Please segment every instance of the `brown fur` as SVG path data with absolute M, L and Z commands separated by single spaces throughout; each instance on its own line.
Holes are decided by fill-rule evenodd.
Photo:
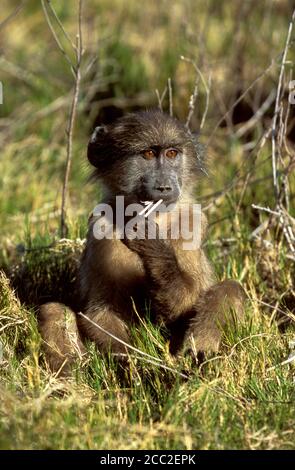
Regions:
M 202 247 L 190 251 L 182 250 L 182 240 L 151 240 L 109 239 L 97 240 L 92 233 L 96 218 L 91 216 L 86 247 L 81 261 L 80 274 L 80 293 L 84 314 L 91 320 L 128 344 L 130 325 L 138 320 L 132 304 L 134 300 L 137 312 L 144 317 L 146 313 L 146 300 L 150 299 L 152 307 L 152 320 L 157 323 L 163 323 L 171 330 L 170 349 L 173 355 L 186 348 L 191 340 L 197 351 L 216 351 L 219 347 L 224 325 L 232 320 L 230 311 L 235 310 L 235 318 L 242 318 L 245 293 L 239 284 L 230 280 L 217 283 L 211 266 Z M 140 152 L 155 142 L 160 147 L 169 147 L 173 139 L 181 149 L 182 160 L 177 172 L 181 182 L 181 191 L 176 208 L 179 203 L 191 201 L 192 184 L 203 168 L 198 146 L 189 133 L 176 121 L 158 112 L 152 112 L 124 118 L 112 127 L 103 139 L 96 135 L 89 143 L 88 154 L 89 161 L 97 167 L 96 174 L 107 187 L 105 201 L 113 206 L 115 194 L 124 194 L 128 202 L 132 201 L 135 191 L 134 181 L 139 179 L 139 160 L 133 160 L 133 174 L 127 157 L 133 146 Z M 69 331 L 62 326 L 64 321 L 64 307 L 53 303 L 41 307 L 40 329 L 45 343 L 45 351 L 52 369 L 57 370 L 65 359 L 68 365 L 77 353 L 69 340 Z M 80 351 L 83 347 L 80 338 L 94 341 L 100 351 L 126 352 L 126 347 L 97 328 L 86 319 L 77 316 L 76 343 Z M 207 220 L 202 214 L 202 241 L 206 234 Z M 178 216 L 176 211 L 172 211 L 171 218 Z M 161 226 L 161 216 L 156 223 Z
M 53 371 L 58 372 L 62 375 L 68 374 L 70 370 L 70 366 L 74 359 L 81 357 L 85 350 L 78 331 L 76 321 L 72 311 L 64 305 L 57 303 L 48 303 L 40 306 L 39 317 L 39 328 L 43 341 L 43 347 L 49 366 Z

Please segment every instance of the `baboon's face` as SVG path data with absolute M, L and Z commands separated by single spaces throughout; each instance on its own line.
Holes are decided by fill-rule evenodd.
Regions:
M 88 159 L 96 168 L 96 175 L 101 179 L 112 194 L 126 196 L 131 202 L 150 201 L 157 201 L 161 199 L 167 204 L 176 202 L 182 193 L 183 185 L 200 170 L 200 160 L 197 147 L 191 134 L 176 120 L 158 111 L 150 111 L 141 113 L 127 115 L 110 126 L 96 128 L 91 138 L 88 148 Z

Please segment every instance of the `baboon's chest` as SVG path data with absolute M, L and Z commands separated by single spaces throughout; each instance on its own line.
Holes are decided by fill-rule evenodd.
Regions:
M 95 266 L 100 286 L 100 295 L 117 309 L 121 311 L 126 309 L 130 310 L 135 308 L 141 311 L 146 302 L 147 292 L 146 277 L 142 262 L 138 255 L 130 250 L 119 240 L 101 241 L 96 245 L 95 260 L 93 258 L 92 262 Z

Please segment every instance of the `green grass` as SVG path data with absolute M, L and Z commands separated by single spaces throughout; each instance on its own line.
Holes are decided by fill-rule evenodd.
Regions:
M 279 334 L 276 326 L 257 309 L 249 308 L 246 324 L 236 333 L 228 331 L 221 354 L 210 358 L 198 369 L 190 358 L 172 360 L 167 353 L 167 346 L 160 334 L 152 325 L 144 325 L 137 331 L 133 332 L 136 346 L 157 358 L 161 358 L 163 363 L 175 371 L 168 371 L 131 356 L 129 367 L 123 372 L 111 358 L 103 358 L 89 345 L 87 357 L 82 365 L 78 363 L 71 379 L 56 379 L 44 367 L 40 367 L 40 341 L 33 313 L 21 308 L 6 284 L 0 312 L 10 312 L 11 317 L 2 337 L 4 348 L 4 358 L 1 370 L 1 448 L 94 449 L 121 448 L 134 449 L 189 449 L 193 448 L 204 449 L 245 448 L 258 449 L 295 448 L 292 437 L 294 422 L 294 391 L 293 376 L 289 366 L 281 366 L 280 362 L 289 353 L 288 341 L 291 337 L 291 331 Z M 179 376 L 179 372 L 189 375 L 187 380 Z M 20 317 L 25 323 L 16 325 Z
M 197 183 L 196 196 L 203 206 L 210 205 L 207 211 L 210 223 L 207 250 L 220 280 L 230 276 L 241 281 L 249 297 L 246 321 L 237 331 L 227 331 L 220 353 L 209 357 L 199 369 L 188 356 L 173 360 L 168 353 L 168 344 L 157 329 L 147 322 L 133 332 L 134 344 L 141 350 L 160 360 L 169 370 L 132 355 L 124 372 L 111 357 L 101 357 L 90 343 L 83 363 L 77 363 L 70 378 L 61 380 L 50 373 L 44 359 L 35 315 L 37 298 L 66 300 L 65 291 L 72 291 L 86 230 L 88 215 L 99 200 L 100 188 L 87 182 L 90 170 L 86 162 L 86 145 L 102 100 L 125 111 L 157 104 L 155 90 L 163 91 L 168 77 L 172 78 L 174 111 L 185 120 L 195 79 L 193 67 L 178 58 L 183 55 L 196 61 L 207 81 L 211 72 L 212 82 L 208 114 L 200 139 L 206 144 L 217 122 L 232 103 L 239 89 L 245 90 L 274 59 L 273 68 L 247 93 L 247 101 L 254 108 L 259 96 L 266 98 L 278 80 L 278 65 L 290 18 L 290 7 L 288 1 L 276 2 L 268 10 L 258 3 L 251 13 L 251 22 L 246 20 L 238 2 L 153 2 L 143 8 L 141 2 L 86 0 L 84 21 L 85 41 L 84 73 L 90 60 L 96 59 L 95 65 L 83 77 L 75 131 L 68 211 L 69 240 L 59 241 L 60 200 L 65 160 L 66 125 L 73 83 L 69 68 L 54 43 L 44 19 L 39 1 L 29 1 L 23 11 L 0 34 L 0 76 L 4 89 L 4 104 L 0 106 L 0 352 L 0 448 L 8 449 L 294 449 L 294 362 L 281 364 L 291 354 L 294 337 L 294 291 L 295 267 L 281 233 L 274 223 L 263 236 L 271 245 L 251 239 L 251 233 L 269 216 L 252 210 L 251 203 L 274 207 L 270 140 L 258 151 L 249 152 L 243 147 L 251 141 L 257 142 L 271 120 L 271 113 L 257 123 L 252 133 L 239 140 L 234 133 L 240 125 L 217 128 L 208 148 L 209 176 Z M 76 30 L 76 12 L 65 2 L 54 2 L 67 31 L 74 37 Z M 198 100 L 191 127 L 197 129 L 204 110 L 205 91 L 200 81 Z M 294 217 L 295 172 L 289 176 L 290 212 Z M 7 16 L 19 2 L 3 1 L 3 17 Z M 228 191 L 211 196 L 235 180 L 235 184 Z M 283 163 L 289 163 L 288 151 L 282 146 Z M 291 68 L 294 52 L 289 51 L 287 73 Z M 52 111 L 50 105 L 60 98 L 58 106 Z M 16 297 L 15 287 L 21 300 L 29 302 L 28 307 Z M 163 107 L 169 109 L 167 96 Z

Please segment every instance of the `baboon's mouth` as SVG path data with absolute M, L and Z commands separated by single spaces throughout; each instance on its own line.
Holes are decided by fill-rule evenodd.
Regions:
M 178 198 L 168 200 L 168 198 L 165 199 L 163 198 L 159 199 L 149 200 L 140 200 L 140 204 L 143 206 L 143 210 L 141 211 L 142 215 L 146 216 L 147 213 L 148 215 L 152 212 L 157 211 L 166 211 L 165 207 L 165 205 L 170 212 L 172 206 L 174 207 L 177 203 Z

